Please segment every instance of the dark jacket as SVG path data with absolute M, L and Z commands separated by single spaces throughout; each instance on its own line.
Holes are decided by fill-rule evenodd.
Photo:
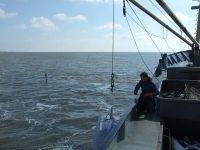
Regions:
M 151 78 L 148 78 L 150 79 L 146 82 L 144 82 L 140 80 L 138 84 L 136 86 L 134 90 L 134 94 L 137 94 L 139 89 L 140 89 L 140 87 L 142 92 L 140 96 L 142 96 L 146 93 L 149 93 L 154 92 L 156 96 L 157 95 L 159 94 L 159 93 L 157 88 L 153 82 L 152 83 Z

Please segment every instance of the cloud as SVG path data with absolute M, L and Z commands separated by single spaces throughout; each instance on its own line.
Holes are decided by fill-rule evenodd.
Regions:
M 181 12 L 176 12 L 175 14 L 178 19 L 182 22 L 186 22 L 190 19 L 189 18 L 188 16 Z M 173 20 L 168 16 L 170 15 L 163 16 L 165 15 L 158 15 L 158 18 L 162 20 L 164 22 L 169 22 L 169 20 Z
M 20 24 L 18 27 L 23 30 L 27 28 L 27 25 L 25 24 Z
M 47 18 L 42 16 L 40 17 L 35 17 L 30 20 L 30 25 L 32 28 L 45 29 L 51 29 L 55 28 L 55 24 L 50 20 Z
M 111 23 L 106 23 L 108 24 L 101 25 L 95 28 L 98 30 L 103 30 L 108 29 L 110 29 L 108 30 L 113 29 L 113 24 Z M 122 26 L 119 24 L 114 24 L 115 29 L 119 29 L 118 30 L 122 29 Z
M 2 9 L 0 9 L 0 19 L 12 18 L 18 15 L 16 14 L 18 13 L 10 13 L 6 12 Z
M 61 21 L 69 21 L 67 20 L 74 21 L 86 21 L 87 19 L 85 16 L 80 14 L 75 16 L 69 16 L 63 13 L 57 13 L 59 14 L 55 14 L 53 17 L 53 19 Z
M 183 22 L 187 22 L 189 19 L 189 17 L 183 13 L 181 12 L 176 12 L 175 14 L 180 21 Z

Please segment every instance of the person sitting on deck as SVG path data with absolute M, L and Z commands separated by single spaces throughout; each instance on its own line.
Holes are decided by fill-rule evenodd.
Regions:
M 155 110 L 155 99 L 154 101 L 155 96 L 159 94 L 158 90 L 154 83 L 153 83 L 151 79 L 146 72 L 142 72 L 140 75 L 141 79 L 137 84 L 134 90 L 134 94 L 137 95 L 139 89 L 141 88 L 141 92 L 142 91 L 139 98 L 137 105 L 136 104 L 137 110 L 137 114 L 140 114 L 146 110 L 148 111 L 146 112 L 153 113 Z

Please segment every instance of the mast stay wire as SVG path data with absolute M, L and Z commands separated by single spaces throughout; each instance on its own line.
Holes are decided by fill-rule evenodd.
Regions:
M 162 14 L 174 27 L 178 30 L 179 30 L 180 33 L 183 37 L 183 34 L 185 35 L 185 40 L 186 39 L 190 39 L 186 36 L 187 35 L 182 32 L 182 30 L 178 27 L 177 26 L 168 16 L 167 18 L 168 14 L 166 17 L 165 13 L 163 13 L 163 11 L 151 0 L 149 0 L 152 5 L 161 13 L 162 13 Z M 173 48 L 172 50 L 171 47 L 169 47 L 172 51 L 173 49 L 173 53 L 174 52 Z M 181 42 L 183 42 L 182 39 Z M 168 44 L 167 43 L 167 45 L 168 45 Z
M 148 70 L 152 75 L 153 77 L 154 75 L 154 74 L 150 69 L 146 63 L 140 51 L 139 47 L 135 38 L 132 31 L 130 24 L 126 15 L 125 0 L 123 2 L 124 7 L 123 5 L 123 9 L 124 17 L 125 17 L 130 31 L 134 42 L 140 57 L 143 63 Z M 160 80 L 156 77 L 155 77 L 158 82 Z M 144 25 L 143 28 L 145 28 Z
M 151 36 L 155 36 L 155 37 L 163 39 L 166 44 L 166 45 L 173 53 L 175 52 L 174 49 L 173 50 L 171 46 L 169 46 L 169 45 L 166 39 L 167 39 L 167 31 L 169 30 L 166 30 L 166 37 L 164 34 L 164 29 L 165 29 L 163 26 L 163 35 L 162 37 L 151 33 L 147 30 L 143 24 L 134 10 L 131 6 L 129 2 L 127 1 L 130 7 L 134 13 L 140 23 L 140 25 L 127 11 L 126 13 L 136 24 L 146 32 L 156 47 L 161 54 L 161 51 L 160 50 L 154 41 L 151 37 Z M 182 33 L 180 29 L 177 28 L 179 27 L 176 27 L 176 25 L 168 18 L 167 18 L 163 12 L 150 0 L 155 7 L 170 21 L 178 30 L 180 30 L 181 34 Z
M 132 36 L 134 42 L 140 57 L 143 63 L 148 70 L 152 75 L 153 77 L 154 75 L 154 74 L 150 69 L 146 63 L 141 53 L 138 45 L 134 36 L 129 22 L 126 16 L 125 16 L 128 26 Z M 159 81 L 157 77 L 156 79 Z
M 170 46 L 166 39 L 163 39 L 169 49 L 174 53 L 175 53 L 174 49 Z
M 149 0 L 152 5 L 161 13 L 162 13 L 163 16 L 173 25 L 176 29 L 180 31 L 180 32 L 182 36 L 182 32 L 176 25 L 171 19 L 170 21 L 170 17 L 169 19 L 165 14 L 164 12 L 163 14 L 163 12 L 156 4 L 151 1 L 153 0 Z
M 173 50 L 171 46 L 169 46 L 169 45 L 166 39 L 167 39 L 167 31 L 169 30 L 166 30 L 166 38 L 164 35 L 164 29 L 165 29 L 163 26 L 163 35 L 162 37 L 151 33 L 148 31 L 147 30 L 144 26 L 134 10 L 131 6 L 128 0 L 126 0 L 129 5 L 131 9 L 134 13 L 137 18 L 140 22 L 140 25 L 133 17 L 132 18 L 130 14 L 126 12 L 133 21 L 144 30 L 145 30 L 145 31 L 148 35 L 152 41 L 153 43 L 161 54 L 160 50 L 153 40 L 151 36 L 155 36 L 155 37 L 163 39 L 166 44 L 167 47 L 174 53 L 175 53 L 174 48 Z M 150 0 L 149 0 L 156 9 L 158 9 L 169 22 L 171 22 L 171 23 L 176 29 L 180 31 L 181 35 L 183 36 L 182 32 L 183 33 L 172 21 L 172 20 L 169 19 L 159 8 L 160 7 L 158 7 Z M 187 39 L 186 35 L 184 34 L 185 35 L 185 39 Z
M 147 29 L 146 32 L 149 33 L 150 36 L 152 36 L 163 39 L 166 44 L 167 47 L 174 53 L 175 53 L 174 48 L 173 50 L 171 46 L 169 46 L 169 45 L 166 39 L 167 39 L 168 35 L 167 33 L 169 33 L 167 31 L 169 30 L 166 30 L 166 35 L 165 33 L 165 29 L 163 26 L 163 36 L 156 35 L 152 33 L 150 33 Z M 129 15 L 128 16 L 132 19 L 131 20 L 137 24 L 141 29 L 145 30 L 145 28 L 141 25 L 127 12 L 125 13 Z
M 141 28 L 144 30 L 146 29 L 136 21 L 127 11 L 126 14 L 128 14 L 128 15 L 132 20 L 134 22 Z M 163 36 L 157 35 L 156 35 L 148 31 L 145 31 L 148 33 L 152 36 L 159 38 L 163 38 L 161 39 L 166 38 L 168 38 Z M 164 32 L 163 30 L 163 34 L 164 36 Z M 163 28 L 164 28 L 164 27 L 163 26 Z
M 131 9 L 134 13 L 140 23 L 147 34 L 153 43 L 154 45 L 157 49 L 160 54 L 161 54 L 161 51 L 155 42 L 152 38 L 151 36 L 145 27 L 142 22 L 139 18 L 135 11 L 134 10 L 131 6 L 129 2 L 127 0 L 127 2 L 129 5 Z
M 175 53 L 174 49 L 171 47 L 167 41 L 168 34 L 168 30 L 166 30 L 166 38 L 163 38 L 164 41 L 168 48 L 174 53 Z M 165 28 L 163 26 L 163 36 L 164 34 L 164 30 Z
M 172 49 L 171 45 L 170 47 L 169 45 L 166 39 L 167 39 L 168 35 L 167 33 L 169 33 L 167 31 L 169 30 L 166 30 L 166 36 L 164 33 L 164 29 L 165 29 L 163 26 L 163 36 L 162 37 L 158 35 L 153 34 L 146 30 L 147 34 L 148 32 L 150 36 L 152 36 L 163 39 L 166 44 L 166 45 L 173 53 L 176 52 Z M 141 25 L 127 12 L 125 13 L 130 17 L 132 21 L 136 23 L 138 26 L 144 30 L 146 29 Z
M 168 30 L 166 30 L 166 37 L 165 34 L 165 28 L 163 26 L 163 37 L 161 38 L 166 39 L 167 39 L 168 34 Z

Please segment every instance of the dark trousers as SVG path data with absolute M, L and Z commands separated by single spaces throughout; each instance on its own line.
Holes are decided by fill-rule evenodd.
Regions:
M 139 114 L 145 111 L 146 109 L 148 113 L 153 113 L 155 110 L 155 102 L 154 98 L 150 97 L 141 97 L 140 95 L 140 97 L 137 104 L 137 113 Z

